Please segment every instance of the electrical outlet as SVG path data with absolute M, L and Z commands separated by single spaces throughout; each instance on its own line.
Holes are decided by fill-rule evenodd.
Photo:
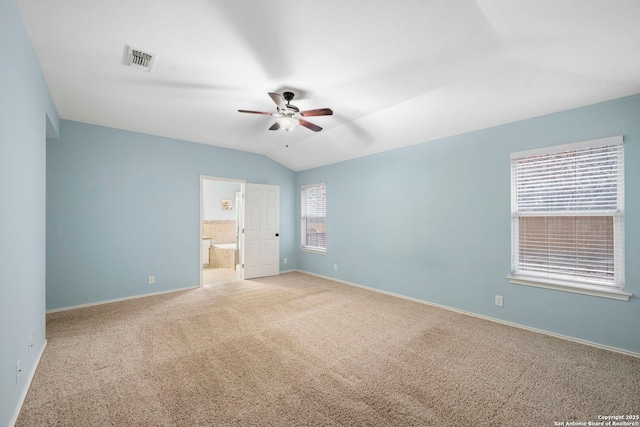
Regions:
M 336 264 L 334 264 L 334 271 L 338 271 L 338 265 Z
M 284 264 L 286 264 L 288 263 L 288 259 L 286 258 L 284 258 L 284 262 L 283 260 Z
M 20 382 L 19 381 L 19 378 L 22 371 L 21 365 L 21 361 L 19 359 L 16 363 L 16 383 Z
M 495 295 L 495 305 L 501 307 L 503 307 L 503 296 L 499 295 Z
M 155 282 L 155 276 L 149 276 L 148 281 L 149 284 L 154 284 Z

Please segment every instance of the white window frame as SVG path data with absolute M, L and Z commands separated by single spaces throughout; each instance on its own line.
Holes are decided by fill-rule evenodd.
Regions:
M 300 250 L 313 253 L 326 254 L 327 250 L 326 245 L 326 183 L 317 183 L 315 184 L 304 185 L 300 187 L 301 203 L 301 245 Z M 324 218 L 325 235 L 324 238 L 324 246 L 315 246 L 307 244 L 307 218 Z M 319 187 L 324 188 L 325 195 L 324 206 L 324 215 L 319 215 L 316 213 L 308 215 L 306 206 L 306 191 Z
M 624 165 L 623 136 L 613 137 L 511 153 L 511 190 L 512 260 L 511 274 L 508 278 L 511 283 L 590 295 L 627 301 L 631 294 L 624 291 Z M 523 192 L 531 189 L 525 184 L 518 185 L 519 172 L 517 167 L 518 161 L 539 157 L 543 162 L 545 156 L 574 151 L 578 152 L 599 147 L 619 146 L 621 151 L 617 155 L 616 181 L 617 185 L 616 210 L 600 210 L 593 206 L 582 209 L 577 208 L 573 209 L 546 211 L 537 211 L 527 206 L 525 202 L 519 207 L 518 192 L 521 187 Z M 576 277 L 555 273 L 545 273 L 524 267 L 521 268 L 519 257 L 520 249 L 520 233 L 519 226 L 521 218 L 526 216 L 539 218 L 550 217 L 568 216 L 577 218 L 581 216 L 604 216 L 613 218 L 613 255 L 614 263 L 612 280 L 592 280 L 582 277 Z M 550 263 L 550 271 L 559 266 Z

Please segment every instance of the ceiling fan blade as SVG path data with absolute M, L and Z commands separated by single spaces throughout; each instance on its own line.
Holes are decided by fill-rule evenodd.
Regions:
M 250 110 L 245 110 L 239 109 L 238 112 L 245 113 L 259 114 L 268 115 L 273 115 L 273 113 L 265 112 L 256 111 Z
M 280 124 L 277 122 L 276 122 L 268 129 L 271 130 L 276 130 L 280 129 Z
M 300 112 L 301 115 L 306 117 L 315 116 L 320 116 L 333 115 L 333 111 L 329 108 L 320 108 L 322 109 L 317 109 L 304 111 Z
M 313 131 L 317 132 L 322 130 L 322 128 L 314 124 L 302 119 L 299 119 L 299 124 Z
M 271 92 L 269 92 L 269 95 L 279 109 L 285 110 L 287 109 L 284 98 L 280 94 Z

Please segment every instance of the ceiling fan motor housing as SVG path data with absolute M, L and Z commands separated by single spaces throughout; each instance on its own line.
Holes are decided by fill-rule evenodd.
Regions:
M 291 92 L 287 91 L 283 93 L 283 97 L 287 102 L 287 110 L 296 112 L 297 113 L 299 112 L 299 108 L 289 103 L 294 98 L 295 94 Z

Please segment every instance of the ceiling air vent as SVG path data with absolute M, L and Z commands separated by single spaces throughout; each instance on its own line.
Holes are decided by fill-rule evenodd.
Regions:
M 153 66 L 156 56 L 156 55 L 149 53 L 144 52 L 130 47 L 128 47 L 125 64 L 138 69 L 145 71 L 150 72 Z

